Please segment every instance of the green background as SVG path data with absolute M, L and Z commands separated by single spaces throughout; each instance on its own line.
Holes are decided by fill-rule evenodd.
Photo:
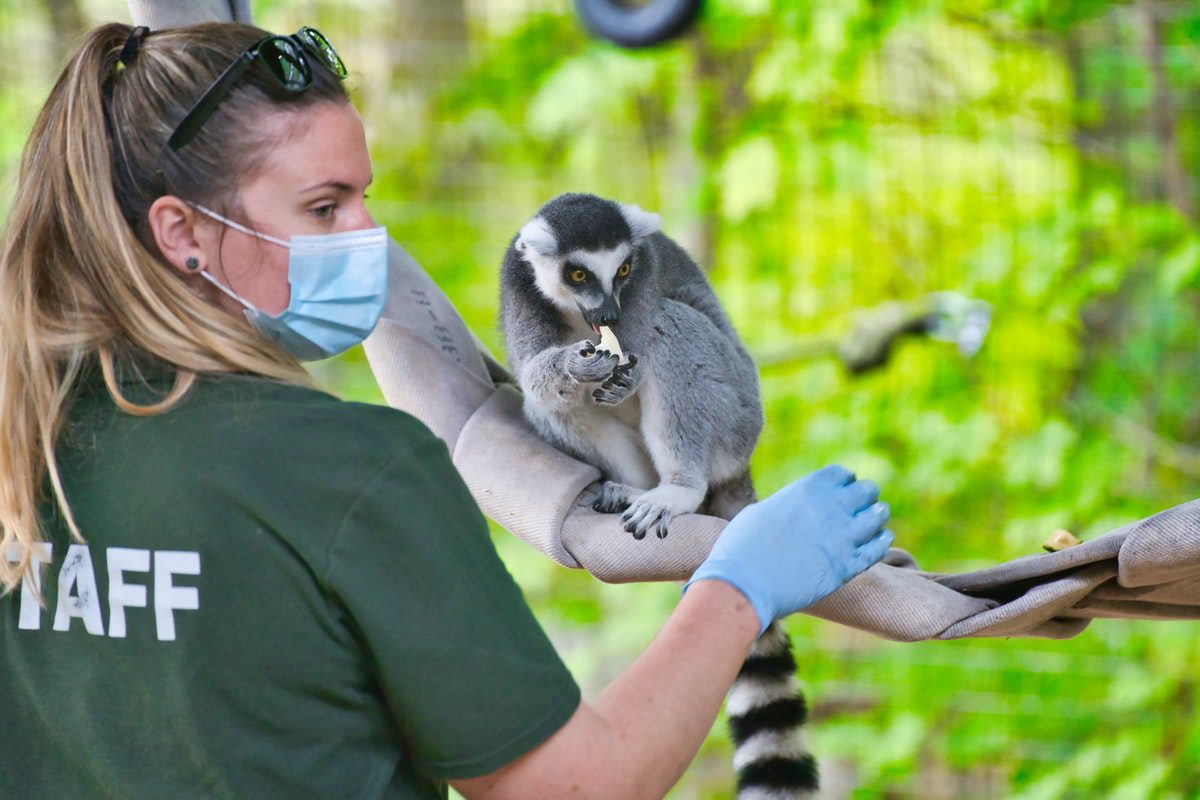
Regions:
M 256 1 L 256 22 L 282 32 L 310 23 L 325 32 L 345 58 L 368 133 L 376 177 L 368 202 L 374 214 L 435 278 L 486 344 L 504 351 L 495 322 L 500 258 L 512 234 L 547 199 L 563 190 L 590 191 L 662 213 L 665 228 L 705 267 L 741 335 L 756 353 L 791 352 L 795 356 L 762 371 L 767 423 L 752 467 L 761 494 L 834 460 L 880 482 L 892 507 L 897 541 L 931 571 L 963 571 L 1030 553 L 1058 526 L 1086 538 L 1200 495 L 1200 365 L 1195 318 L 1200 309 L 1200 239 L 1195 228 L 1200 116 L 1200 4 L 1188 2 L 955 2 L 711 0 L 698 31 L 653 52 L 629 53 L 585 37 L 566 2 L 499 0 Z M 1200 796 L 1200 727 L 1194 722 L 1199 638 L 1195 624 L 1100 621 L 1075 639 L 891 643 L 800 615 L 788 620 L 814 715 L 808 738 L 821 763 L 829 798 L 1184 798 Z M 675 585 L 608 586 L 555 565 L 499 530 L 497 546 L 582 684 L 593 695 L 645 646 L 678 597 Z M 101 20 L 129 20 L 122 2 L 0 0 L 0 182 L 0 212 L 9 207 L 21 143 L 76 34 Z M 879 370 L 853 378 L 832 358 L 807 355 L 812 337 L 839 337 L 869 307 L 945 289 L 990 303 L 993 325 L 982 351 L 968 359 L 947 343 L 905 338 Z M 719 724 L 672 798 L 728 797 L 730 744 Z M 360 351 L 314 366 L 317 378 L 345 397 L 383 402 Z

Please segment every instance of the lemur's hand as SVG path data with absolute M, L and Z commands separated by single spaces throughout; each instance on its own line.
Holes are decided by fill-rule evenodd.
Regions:
M 637 356 L 629 354 L 627 364 L 618 364 L 613 370 L 610 376 L 602 383 L 600 388 L 593 391 L 592 396 L 597 403 L 616 405 L 628 397 L 632 392 L 639 382 L 641 368 Z
M 614 371 L 620 358 L 605 351 L 597 351 L 594 343 L 586 339 L 568 347 L 565 363 L 565 370 L 569 376 L 577 381 L 585 383 L 595 383 L 607 379 Z

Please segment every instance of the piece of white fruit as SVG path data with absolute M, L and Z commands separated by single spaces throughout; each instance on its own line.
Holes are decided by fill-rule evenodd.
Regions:
M 611 328 L 604 326 L 599 326 L 599 330 L 601 338 L 599 342 L 596 346 L 596 351 L 606 351 L 618 357 L 620 363 L 627 361 L 618 341 Z
M 1082 543 L 1082 540 L 1076 537 L 1067 530 L 1059 528 L 1047 540 L 1043 545 L 1044 549 L 1050 552 L 1056 552 Z

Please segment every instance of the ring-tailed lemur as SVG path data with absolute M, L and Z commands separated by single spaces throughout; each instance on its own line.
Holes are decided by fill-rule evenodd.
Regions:
M 591 195 L 566 193 L 548 202 L 515 236 L 506 252 L 501 277 L 501 318 L 510 364 L 524 393 L 524 412 L 541 435 L 555 446 L 601 469 L 604 480 L 595 508 L 604 512 L 623 511 L 624 528 L 640 539 L 651 529 L 664 538 L 672 516 L 701 510 L 728 519 L 755 500 L 748 464 L 763 423 L 756 369 L 700 269 L 679 245 L 659 232 L 659 216 Z M 795 682 L 796 667 L 785 632 L 774 622 L 756 643 L 726 699 L 740 799 L 808 797 L 818 787 L 815 763 L 798 740 L 807 709 Z M 628 363 L 595 346 L 602 327 L 610 328 L 628 355 Z

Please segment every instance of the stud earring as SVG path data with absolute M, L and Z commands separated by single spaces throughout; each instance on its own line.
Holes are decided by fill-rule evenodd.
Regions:
M 185 261 L 185 265 L 187 269 L 191 271 L 197 271 L 200 267 L 200 263 L 198 258 L 194 257 L 188 257 Z

